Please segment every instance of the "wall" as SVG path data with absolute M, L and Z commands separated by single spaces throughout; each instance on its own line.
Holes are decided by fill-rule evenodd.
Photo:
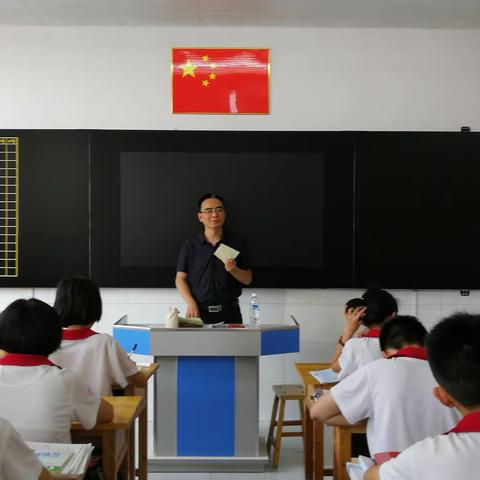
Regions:
M 197 129 L 334 130 L 458 130 L 463 124 L 480 129 L 478 86 L 480 82 L 480 30 L 420 30 L 225 28 L 97 28 L 3 27 L 0 31 L 2 58 L 0 65 L 0 128 Z M 176 46 L 234 46 L 271 47 L 271 116 L 198 116 L 170 114 L 170 48 Z
M 95 28 L 5 28 L 0 28 L 2 59 L 0 63 L 0 128 L 121 129 L 350 130 L 458 130 L 463 124 L 477 131 L 480 127 L 478 86 L 480 82 L 480 31 L 329 29 Z M 175 116 L 170 114 L 170 47 L 175 46 L 234 46 L 271 47 L 271 116 Z M 361 292 L 338 290 L 260 290 L 263 320 L 268 323 L 287 322 L 291 313 L 302 323 L 300 354 L 263 358 L 261 364 L 261 419 L 268 420 L 272 396 L 271 387 L 274 383 L 299 382 L 293 367 L 295 361 L 326 361 L 332 353 L 343 322 L 341 312 L 345 301 Z M 169 305 L 183 306 L 175 290 L 137 289 L 107 289 L 102 291 L 105 314 L 98 330 L 110 331 L 112 323 L 125 313 L 140 321 L 162 319 Z M 480 291 L 464 298 L 451 291 L 397 291 L 402 313 L 417 314 L 429 327 L 442 316 L 458 309 L 480 311 Z M 0 308 L 19 297 L 36 296 L 52 303 L 54 294 L 52 289 L 1 289 Z M 241 298 L 245 313 L 250 291 Z

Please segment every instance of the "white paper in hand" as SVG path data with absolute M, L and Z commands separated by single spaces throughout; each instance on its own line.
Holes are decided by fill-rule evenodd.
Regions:
M 234 259 L 238 256 L 240 252 L 222 243 L 221 243 L 214 253 L 214 255 L 225 263 L 229 259 Z

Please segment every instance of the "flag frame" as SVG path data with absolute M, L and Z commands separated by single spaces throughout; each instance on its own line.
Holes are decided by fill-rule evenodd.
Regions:
M 171 47 L 170 70 L 171 96 L 170 107 L 170 113 L 178 115 L 259 115 L 269 115 L 271 112 L 270 98 L 271 66 L 271 55 L 270 48 L 258 47 L 187 47 Z M 210 50 L 214 51 L 223 50 L 246 50 L 244 51 L 254 50 L 265 51 L 267 60 L 265 65 L 267 78 L 265 96 L 264 100 L 266 100 L 266 109 L 263 111 L 241 111 L 237 112 L 227 111 L 209 111 L 205 110 L 179 111 L 175 111 L 175 98 L 174 75 L 176 64 L 174 60 L 174 55 L 177 50 L 206 51 Z

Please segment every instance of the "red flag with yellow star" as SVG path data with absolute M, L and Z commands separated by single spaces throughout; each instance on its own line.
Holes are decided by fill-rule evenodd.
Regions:
M 174 48 L 172 52 L 172 113 L 196 113 L 245 114 L 269 114 L 269 49 L 249 49 L 237 48 L 233 49 L 203 48 Z

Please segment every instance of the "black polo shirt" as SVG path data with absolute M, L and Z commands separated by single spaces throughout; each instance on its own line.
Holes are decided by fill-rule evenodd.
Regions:
M 187 273 L 187 279 L 192 295 L 197 303 L 209 305 L 224 305 L 235 301 L 242 294 L 242 284 L 235 279 L 225 268 L 224 263 L 213 254 L 221 242 L 240 252 L 236 259 L 237 267 L 244 269 L 249 268 L 246 249 L 240 238 L 224 231 L 222 239 L 214 246 L 205 240 L 203 232 L 185 241 L 181 248 L 177 264 L 177 271 Z

